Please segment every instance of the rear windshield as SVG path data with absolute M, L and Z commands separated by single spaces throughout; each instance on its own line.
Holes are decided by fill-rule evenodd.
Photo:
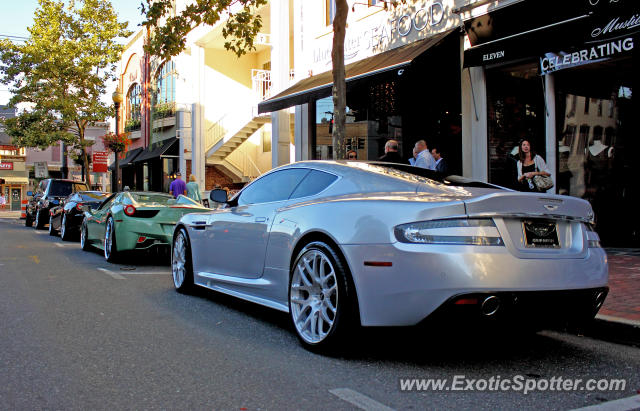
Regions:
M 456 175 L 448 175 L 424 168 L 401 164 L 384 162 L 369 162 L 369 164 L 389 168 L 416 176 L 430 179 L 447 185 L 469 187 L 473 187 L 499 189 L 504 189 L 503 187 L 492 184 L 479 181 Z
M 66 181 L 57 181 L 53 180 L 50 184 L 48 195 L 58 197 L 65 197 L 69 195 L 74 192 L 81 191 L 86 191 L 88 188 L 85 183 L 77 183 Z

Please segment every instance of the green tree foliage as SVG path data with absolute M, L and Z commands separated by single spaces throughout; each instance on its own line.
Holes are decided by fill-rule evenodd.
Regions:
M 105 93 L 107 80 L 115 80 L 115 71 L 123 46 L 115 41 L 120 37 L 128 37 L 131 33 L 127 28 L 128 22 L 118 22 L 117 16 L 109 0 L 71 0 L 65 1 L 39 0 L 39 5 L 35 13 L 33 26 L 29 28 L 30 38 L 23 44 L 15 44 L 7 40 L 0 40 L 0 71 L 3 75 L 2 83 L 8 84 L 13 95 L 9 104 L 13 106 L 24 102 L 27 109 L 16 118 L 6 121 L 7 132 L 19 146 L 45 148 L 62 140 L 81 152 L 82 163 L 89 164 L 85 148 L 93 143 L 85 139 L 85 128 L 93 122 L 103 121 L 113 113 L 112 107 L 100 101 L 100 97 Z M 89 172 L 85 178 L 90 185 Z
M 141 3 L 141 8 L 146 17 L 146 21 L 142 24 L 153 31 L 150 41 L 146 46 L 148 52 L 164 59 L 168 59 L 181 53 L 186 48 L 186 37 L 189 32 L 201 24 L 214 25 L 222 19 L 226 19 L 223 29 L 223 35 L 225 39 L 225 48 L 232 51 L 239 57 L 251 50 L 255 50 L 254 41 L 262 26 L 262 18 L 254 12 L 256 8 L 266 4 L 268 0 L 193 0 L 179 14 L 174 11 L 175 0 L 146 0 L 147 4 Z

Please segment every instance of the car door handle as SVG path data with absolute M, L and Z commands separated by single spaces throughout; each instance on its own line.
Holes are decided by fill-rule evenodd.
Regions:
M 255 220 L 255 222 L 265 222 L 267 220 L 266 217 L 256 217 Z

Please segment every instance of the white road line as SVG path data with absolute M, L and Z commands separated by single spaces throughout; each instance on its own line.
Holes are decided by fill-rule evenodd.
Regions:
M 329 390 L 330 393 L 345 401 L 350 403 L 363 410 L 372 411 L 393 411 L 393 409 L 382 404 L 356 391 L 346 388 L 338 388 Z
M 628 411 L 633 410 L 640 409 L 640 395 L 636 395 L 631 397 L 611 401 L 574 410 L 575 411 Z
M 121 274 L 116 273 L 104 268 L 98 268 L 96 269 L 107 274 L 111 276 L 112 278 L 117 279 L 124 279 L 126 278 L 120 275 Z
M 142 271 L 134 271 L 136 270 L 130 271 L 125 271 L 127 270 L 120 272 L 120 274 L 125 275 L 169 275 L 172 273 L 168 271 L 165 272 L 159 271 L 150 271 L 146 272 Z
M 55 243 L 54 242 L 55 246 L 62 248 L 68 247 L 70 246 L 74 246 L 74 244 L 67 244 L 59 243 Z

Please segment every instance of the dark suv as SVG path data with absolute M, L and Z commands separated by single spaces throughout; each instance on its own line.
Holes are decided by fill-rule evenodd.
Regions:
M 70 180 L 56 179 L 45 179 L 40 182 L 35 193 L 28 193 L 28 195 L 33 195 L 27 206 L 26 213 L 25 225 L 29 227 L 35 222 L 35 229 L 42 229 L 49 220 L 49 210 L 60 203 L 60 200 L 66 197 L 73 192 L 82 191 L 88 191 L 87 183 Z

